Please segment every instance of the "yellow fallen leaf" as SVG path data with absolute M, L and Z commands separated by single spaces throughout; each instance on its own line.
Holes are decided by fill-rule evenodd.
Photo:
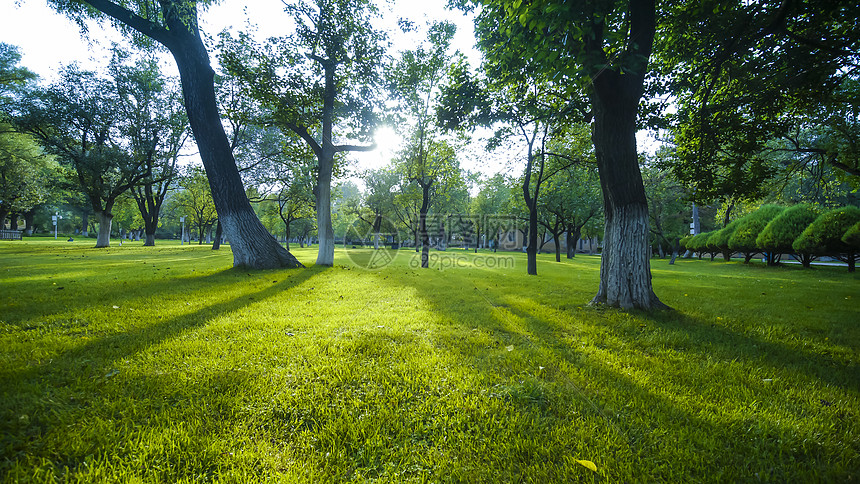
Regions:
M 594 472 L 597 472 L 597 468 L 595 464 L 591 461 L 587 460 L 580 460 L 576 459 L 575 461 L 579 464 L 589 469 Z

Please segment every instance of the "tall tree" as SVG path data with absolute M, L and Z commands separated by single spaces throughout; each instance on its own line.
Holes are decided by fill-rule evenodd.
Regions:
M 160 0 L 156 2 L 145 0 L 118 1 L 102 0 L 50 0 L 50 5 L 81 23 L 87 18 L 104 14 L 139 40 L 162 45 L 170 51 L 179 69 L 185 107 L 207 175 L 224 232 L 230 241 L 234 257 L 234 265 L 254 268 L 301 267 L 297 259 L 281 246 L 259 221 L 247 198 L 219 116 L 214 87 L 214 72 L 210 64 L 209 56 L 200 34 L 198 22 L 198 5 L 209 6 L 211 0 Z
M 81 71 L 75 67 L 68 67 L 63 72 L 60 80 L 46 89 L 35 90 L 18 104 L 19 113 L 15 120 L 18 129 L 30 133 L 39 140 L 47 151 L 57 156 L 58 160 L 74 168 L 74 175 L 80 187 L 85 193 L 99 223 L 99 231 L 95 247 L 108 247 L 110 243 L 112 209 L 118 197 L 147 176 L 142 159 L 132 156 L 121 133 L 118 107 L 121 102 L 112 81 L 98 77 L 90 72 Z
M 679 153 L 672 167 L 682 181 L 696 187 L 696 198 L 711 199 L 723 195 L 747 198 L 767 194 L 766 182 L 777 176 L 825 164 L 860 182 L 860 162 L 857 145 L 860 140 L 858 53 L 860 49 L 860 27 L 856 23 L 860 10 L 856 2 L 826 2 L 807 0 L 785 0 L 778 2 L 724 2 L 709 0 L 676 2 L 666 7 L 666 17 L 672 20 L 661 24 L 656 60 L 665 77 L 656 89 L 671 92 L 679 109 L 672 122 Z M 784 164 L 774 162 L 774 158 L 788 161 Z
M 297 26 L 295 34 L 271 40 L 264 46 L 259 46 L 245 33 L 237 39 L 224 35 L 222 62 L 230 73 L 241 79 L 247 86 L 252 96 L 262 102 L 269 112 L 270 123 L 299 136 L 313 150 L 318 162 L 315 192 L 319 240 L 318 265 L 333 265 L 334 237 L 331 216 L 331 186 L 336 155 L 345 152 L 374 150 L 375 146 L 336 142 L 337 138 L 367 141 L 375 124 L 374 108 L 384 36 L 370 24 L 377 7 L 368 0 L 298 0 L 284 3 Z
M 178 183 L 180 189 L 173 198 L 172 202 L 180 212 L 187 217 L 187 225 L 189 232 L 195 227 L 198 234 L 198 244 L 202 244 L 206 231 L 211 229 L 218 217 L 207 178 L 204 171 L 197 167 L 191 167 L 179 178 Z
M 10 124 L 0 122 L 0 227 L 9 214 L 25 214 L 33 208 L 47 200 L 51 187 L 55 185 L 55 180 L 60 174 L 53 158 L 43 153 L 41 147 L 28 135 L 16 132 Z
M 636 151 L 637 114 L 656 28 L 656 9 L 654 0 L 608 0 L 588 2 L 568 2 L 561 0 L 535 0 L 528 2 L 513 0 L 477 0 L 482 7 L 477 17 L 477 35 L 486 57 L 495 64 L 521 66 L 526 59 L 526 68 L 557 84 L 569 86 L 586 94 L 593 124 L 592 134 L 604 200 L 605 225 L 600 284 L 593 302 L 628 308 L 634 307 L 649 309 L 664 307 L 652 290 L 649 257 L 650 240 L 647 204 Z M 512 79 L 521 76 L 523 69 L 510 69 L 507 73 Z
M 159 216 L 169 189 L 179 173 L 177 164 L 180 153 L 189 135 L 187 115 L 181 106 L 180 93 L 172 84 L 170 79 L 163 77 L 155 59 L 136 59 L 132 65 L 128 65 L 128 54 L 115 50 L 115 57 L 110 66 L 121 102 L 118 106 L 120 110 L 119 114 L 125 121 L 122 125 L 123 135 L 127 138 L 133 155 L 141 161 L 145 175 L 141 181 L 132 187 L 131 192 L 142 218 L 146 246 L 155 246 L 155 235 L 159 222 Z

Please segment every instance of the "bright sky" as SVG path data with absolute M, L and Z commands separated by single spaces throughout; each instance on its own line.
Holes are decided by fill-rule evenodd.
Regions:
M 19 46 L 23 56 L 21 64 L 40 75 L 44 80 L 51 80 L 60 66 L 76 61 L 87 67 L 107 65 L 110 42 L 123 36 L 107 22 L 89 22 L 89 39 L 81 38 L 79 27 L 67 18 L 54 12 L 47 4 L 46 0 L 0 0 L 0 42 Z M 225 0 L 201 13 L 201 29 L 205 34 L 214 36 L 224 29 L 243 30 L 249 22 L 256 24 L 262 37 L 283 35 L 288 16 L 283 11 L 282 0 L 255 0 L 251 3 L 234 0 Z M 478 66 L 481 57 L 474 48 L 473 22 L 461 12 L 445 10 L 446 0 L 393 0 L 384 15 L 389 19 L 406 18 L 420 25 L 443 19 L 456 23 L 458 31 L 453 43 L 455 47 L 467 54 L 473 66 Z M 372 153 L 352 154 L 357 163 L 354 167 L 357 171 L 386 166 L 399 147 L 400 140 L 391 128 L 383 128 L 377 134 L 378 149 Z M 479 142 L 461 154 L 461 168 L 488 174 L 507 170 L 512 153 L 486 153 Z M 397 37 L 393 45 L 408 48 L 420 39 Z M 169 74 L 178 75 L 172 62 L 165 63 L 165 69 Z M 518 175 L 522 169 L 519 163 L 512 163 L 513 172 Z M 640 136 L 640 149 L 645 136 Z

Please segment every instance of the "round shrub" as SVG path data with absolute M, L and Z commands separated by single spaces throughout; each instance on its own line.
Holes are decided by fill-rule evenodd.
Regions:
M 785 208 L 775 205 L 765 205 L 754 212 L 738 220 L 738 224 L 728 241 L 728 249 L 743 253 L 745 257 L 745 263 L 748 263 L 754 254 L 760 250 L 756 242 L 758 236 L 768 223 L 781 213 Z
M 860 252 L 860 221 L 849 228 L 845 233 L 842 238 L 842 242 L 854 249 L 855 252 Z
M 731 257 L 731 250 L 728 244 L 729 240 L 741 222 L 745 217 L 732 221 L 725 227 L 714 232 L 707 240 L 707 249 L 713 253 L 722 252 L 725 260 L 728 261 Z
M 808 204 L 799 204 L 786 209 L 769 222 L 756 239 L 756 244 L 760 249 L 775 255 L 773 259 L 777 259 L 780 255 L 794 252 L 792 244 L 809 225 L 817 218 L 818 214 L 814 207 Z M 801 254 L 800 259 L 804 266 L 808 267 L 811 261 L 809 254 Z
M 847 206 L 825 212 L 809 225 L 793 243 L 793 247 L 796 252 L 803 253 L 832 256 L 849 263 L 849 271 L 853 271 L 854 267 L 855 252 L 852 246 L 842 241 L 843 237 L 849 229 L 860 221 L 860 208 L 852 206 Z

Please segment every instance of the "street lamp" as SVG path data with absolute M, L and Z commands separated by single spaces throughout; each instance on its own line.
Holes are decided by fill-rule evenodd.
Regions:
M 55 232 L 55 240 L 57 239 L 58 235 L 58 220 L 63 218 L 61 215 L 60 217 L 57 211 L 53 217 L 52 215 L 52 221 L 54 226 Z
M 186 217 L 185 216 L 181 216 L 183 217 L 180 217 L 181 227 L 181 238 L 180 236 L 181 244 L 179 245 L 183 245 L 184 243 L 184 225 Z

